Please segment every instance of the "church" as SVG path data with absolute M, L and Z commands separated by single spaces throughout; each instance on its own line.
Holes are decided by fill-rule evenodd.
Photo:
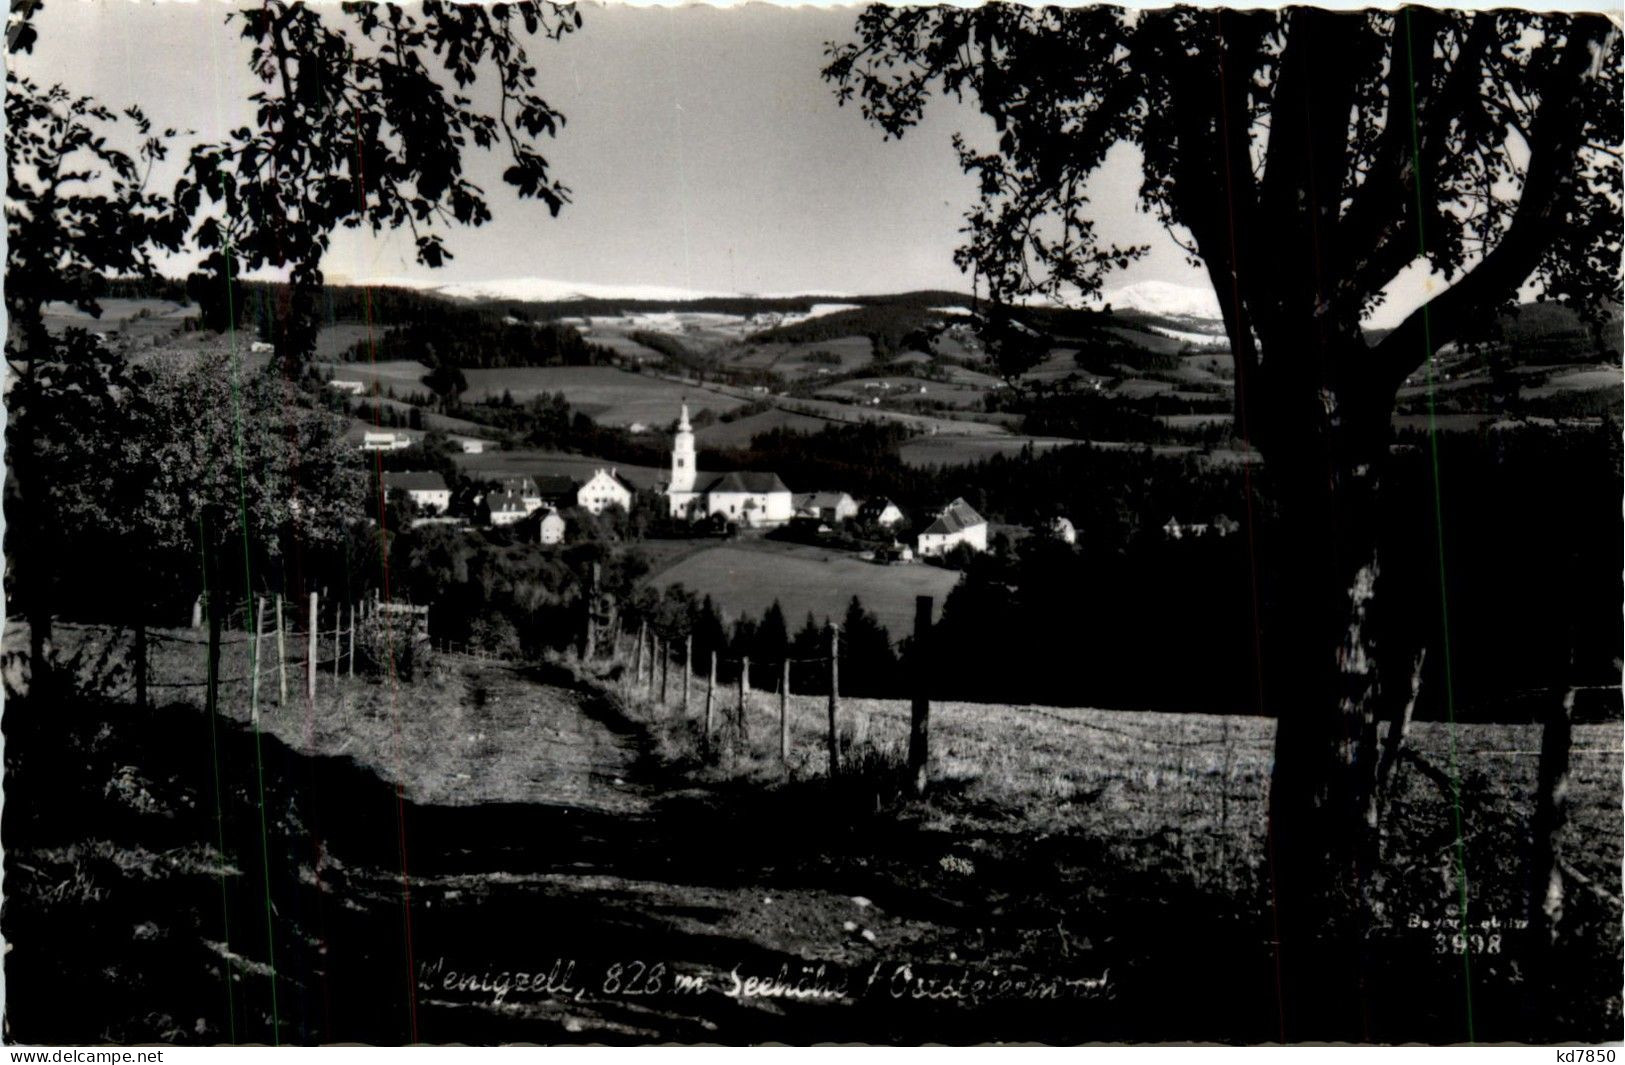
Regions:
M 789 521 L 794 513 L 791 491 L 776 474 L 744 471 L 701 478 L 696 466 L 695 440 L 687 408 L 684 403 L 674 439 L 670 481 L 665 487 L 672 518 L 695 521 L 718 515 L 736 525 L 755 527 L 781 524 Z

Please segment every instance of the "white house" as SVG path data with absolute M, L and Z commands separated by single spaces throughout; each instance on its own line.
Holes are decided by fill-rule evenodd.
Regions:
M 1076 543 L 1077 536 L 1074 525 L 1066 517 L 1056 517 L 1050 526 L 1051 535 L 1057 539 L 1069 545 Z
M 540 542 L 545 545 L 555 545 L 563 542 L 565 534 L 565 521 L 556 510 L 550 510 L 540 521 Z
M 697 469 L 694 436 L 685 403 L 682 408 L 673 447 L 671 477 L 664 489 L 672 518 L 694 521 L 717 515 L 739 525 L 761 526 L 787 523 L 795 514 L 793 495 L 775 473 L 737 471 L 700 481 Z
M 945 555 L 962 543 L 977 551 L 985 551 L 987 547 L 987 521 L 959 497 L 941 511 L 933 522 L 920 533 L 917 539 L 917 553 L 921 558 Z
M 889 528 L 904 521 L 904 513 L 887 497 L 875 497 L 867 500 L 858 508 L 857 515 L 860 521 L 876 524 L 883 527 Z
M 365 431 L 360 446 L 361 450 L 368 451 L 386 451 L 403 449 L 411 446 L 412 440 L 407 434 L 388 431 Z
M 399 472 L 385 471 L 383 475 L 386 494 L 404 491 L 413 505 L 423 510 L 443 514 L 449 509 L 451 493 L 441 473 L 431 471 L 415 471 Z
M 524 505 L 526 515 L 533 513 L 544 505 L 544 500 L 539 488 L 534 480 L 528 477 L 507 479 L 503 486 L 504 492 L 510 494 L 518 496 Z
M 801 493 L 794 497 L 794 512 L 797 517 L 815 518 L 833 524 L 857 516 L 858 506 L 851 496 L 843 492 L 826 492 Z
M 516 493 L 508 491 L 490 493 L 486 499 L 492 527 L 501 527 L 513 525 L 523 520 L 528 515 L 523 498 Z
M 336 378 L 328 382 L 328 386 L 338 391 L 353 395 L 362 395 L 365 391 L 365 383 L 359 380 Z
M 606 470 L 601 468 L 577 490 L 577 504 L 595 515 L 601 514 L 608 506 L 617 505 L 630 512 L 633 493 L 631 487 L 620 479 L 615 469 Z
M 487 441 L 478 438 L 462 436 L 451 436 L 450 441 L 459 447 L 463 453 L 472 454 L 482 454 L 486 449 Z

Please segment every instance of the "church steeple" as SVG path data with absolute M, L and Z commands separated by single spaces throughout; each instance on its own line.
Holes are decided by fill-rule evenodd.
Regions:
M 694 436 L 685 402 L 682 406 L 680 418 L 674 440 L 669 491 L 675 493 L 693 491 L 696 479 L 696 460 Z

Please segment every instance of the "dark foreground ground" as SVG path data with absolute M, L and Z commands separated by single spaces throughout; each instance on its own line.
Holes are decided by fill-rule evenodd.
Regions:
M 351 757 L 300 753 L 271 734 L 179 704 L 143 713 L 126 704 L 6 705 L 6 1041 L 11 1042 L 702 1042 L 1272 1041 L 1279 1033 L 1263 877 L 1214 879 L 1182 869 L 1165 833 L 1126 843 L 1082 831 L 1020 832 L 1010 811 L 978 809 L 974 839 L 941 812 L 980 801 L 948 786 L 923 808 L 900 804 L 870 783 L 696 783 L 652 758 L 653 738 L 607 699 L 568 688 L 557 676 L 511 673 L 504 685 L 478 685 L 474 701 L 510 700 L 549 726 L 517 772 L 529 801 L 417 802 Z M 1481 927 L 1481 944 L 1460 955 L 1431 927 L 1373 939 L 1365 1037 L 1376 1042 L 1619 1038 L 1619 913 L 1603 890 L 1572 895 L 1557 1012 L 1535 1017 L 1517 929 Z M 412 747 L 418 734 L 401 728 L 397 766 L 444 764 L 450 753 Z M 1512 919 L 1486 905 L 1473 921 Z

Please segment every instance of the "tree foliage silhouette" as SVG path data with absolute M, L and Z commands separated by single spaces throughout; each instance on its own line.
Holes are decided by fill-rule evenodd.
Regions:
M 1206 272 L 1218 296 L 1235 363 L 1238 430 L 1261 450 L 1282 513 L 1259 542 L 1281 574 L 1278 621 L 1264 656 L 1266 706 L 1279 720 L 1271 795 L 1271 855 L 1288 1033 L 1335 1039 L 1356 1029 L 1356 947 L 1377 834 L 1373 794 L 1376 722 L 1408 686 L 1399 672 L 1409 653 L 1390 647 L 1386 674 L 1379 653 L 1377 502 L 1397 389 L 1445 344 L 1469 337 L 1534 281 L 1542 294 L 1590 312 L 1621 294 L 1620 37 L 1607 17 L 1504 11 L 1230 11 L 1031 8 L 997 4 L 970 9 L 869 7 L 856 19 L 856 42 L 828 45 L 825 78 L 890 138 L 916 125 L 933 93 L 972 100 L 993 126 L 991 142 L 956 134 L 960 162 L 980 188 L 955 260 L 986 283 L 996 306 L 1024 296 L 1098 295 L 1104 278 L 1145 251 L 1104 243 L 1092 220 L 1084 185 L 1118 143 L 1133 143 L 1144 158 L 1139 198 Z M 1449 281 L 1380 339 L 1361 328 L 1398 274 L 1419 260 Z
M 557 132 L 566 119 L 536 92 L 537 67 L 526 47 L 527 38 L 557 40 L 582 25 L 574 5 L 532 0 L 486 6 L 428 0 L 412 10 L 397 4 L 353 3 L 335 8 L 268 0 L 225 16 L 251 44 L 249 68 L 263 87 L 248 98 L 256 107 L 256 124 L 235 129 L 224 142 L 194 147 L 174 195 L 179 209 L 198 218 L 192 236 L 207 251 L 202 273 L 216 285 L 229 284 L 245 270 L 287 268 L 289 280 L 272 335 L 280 361 L 297 369 L 314 348 L 323 260 L 335 229 L 410 230 L 419 263 L 435 268 L 451 257 L 442 230 L 449 224 L 479 226 L 492 219 L 485 192 L 464 173 L 466 150 L 504 150 L 509 164 L 501 177 L 522 198 L 540 200 L 555 216 L 571 197 L 534 143 Z M 482 81 L 496 84 L 496 107 L 482 106 L 471 94 Z

